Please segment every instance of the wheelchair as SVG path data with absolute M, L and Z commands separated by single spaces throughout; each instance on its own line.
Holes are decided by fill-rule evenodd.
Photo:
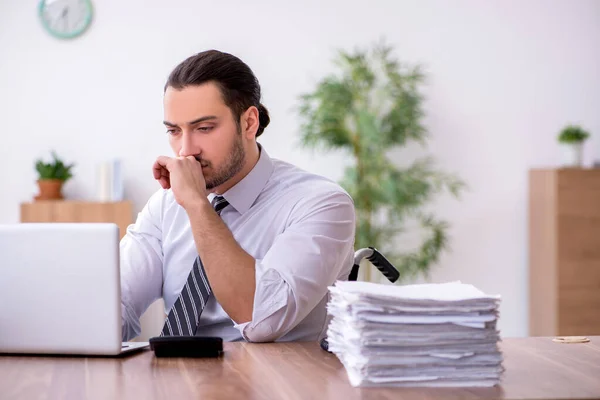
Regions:
M 369 261 L 392 283 L 396 282 L 400 276 L 398 271 L 379 251 L 372 247 L 368 247 L 355 251 L 353 266 L 348 278 L 348 281 L 357 281 L 360 263 L 365 257 Z M 320 347 L 329 353 L 327 336 L 320 341 Z

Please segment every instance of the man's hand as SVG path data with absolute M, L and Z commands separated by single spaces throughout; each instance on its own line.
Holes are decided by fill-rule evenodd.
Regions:
M 153 173 L 154 177 L 161 185 L 165 189 L 171 188 L 177 203 L 184 208 L 200 199 L 206 199 L 206 184 L 201 165 L 193 156 L 172 158 L 165 156 L 159 156 L 153 166 Z

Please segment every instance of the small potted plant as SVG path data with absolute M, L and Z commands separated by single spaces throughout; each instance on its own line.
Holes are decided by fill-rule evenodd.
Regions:
M 40 178 L 37 181 L 39 188 L 39 194 L 34 198 L 37 200 L 55 200 L 63 198 L 62 191 L 63 184 L 72 177 L 71 170 L 75 164 L 67 165 L 52 151 L 52 156 L 53 160 L 49 163 L 46 163 L 42 160 L 37 160 L 35 166 Z
M 589 133 L 579 126 L 577 125 L 569 125 L 560 131 L 558 138 L 559 143 L 562 145 L 563 165 L 565 167 L 581 167 L 583 162 L 583 145 L 589 136 Z

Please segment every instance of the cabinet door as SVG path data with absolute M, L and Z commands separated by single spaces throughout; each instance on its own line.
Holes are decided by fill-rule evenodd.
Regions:
M 119 227 L 121 239 L 125 235 L 127 226 L 132 223 L 132 207 L 131 203 L 127 201 L 111 203 L 71 201 L 38 201 L 31 203 L 25 203 L 21 205 L 21 222 L 109 222 L 116 223 Z
M 558 289 L 558 335 L 600 335 L 600 170 L 559 170 L 557 190 L 557 235 Z

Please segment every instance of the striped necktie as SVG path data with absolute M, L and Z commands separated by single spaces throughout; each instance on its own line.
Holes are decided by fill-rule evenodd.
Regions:
M 198 255 L 195 260 L 185 285 L 176 301 L 170 311 L 167 317 L 160 336 L 194 336 L 197 329 L 201 314 L 208 300 L 211 293 L 211 288 L 206 275 L 201 259 Z M 229 204 L 223 196 L 215 196 L 211 203 L 216 212 L 220 215 L 222 210 Z

